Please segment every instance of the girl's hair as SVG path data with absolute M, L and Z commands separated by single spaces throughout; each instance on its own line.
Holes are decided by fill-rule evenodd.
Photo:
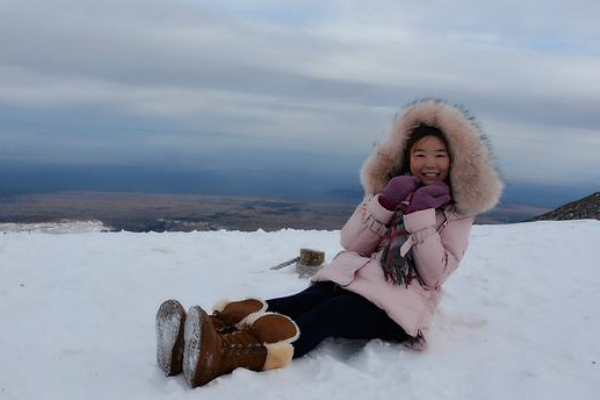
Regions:
M 410 174 L 410 152 L 415 144 L 424 137 L 431 136 L 435 137 L 442 141 L 448 151 L 450 158 L 451 156 L 450 148 L 446 138 L 441 130 L 435 127 L 423 124 L 420 124 L 411 131 L 404 148 L 403 163 L 399 171 L 395 171 L 391 173 L 397 172 L 392 176 L 399 175 Z

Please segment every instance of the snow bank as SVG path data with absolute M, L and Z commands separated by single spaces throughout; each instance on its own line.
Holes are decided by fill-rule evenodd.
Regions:
M 111 230 L 111 228 L 98 221 L 67 221 L 51 222 L 29 223 L 0 223 L 0 233 L 19 232 L 30 232 L 55 234 L 76 233 L 103 232 Z
M 209 308 L 222 297 L 236 298 L 255 294 L 267 298 L 293 293 L 306 287 L 307 280 L 297 278 L 291 266 L 276 272 L 268 268 L 295 256 L 301 247 L 322 249 L 330 260 L 339 249 L 339 232 L 283 230 L 278 232 L 108 233 L 91 232 L 51 235 L 35 232 L 11 232 L 0 235 L 0 399 L 246 399 L 448 399 L 593 399 L 600 391 L 600 358 L 598 306 L 600 299 L 597 249 L 600 242 L 600 221 L 579 221 L 575 222 L 546 222 L 474 227 L 469 251 L 459 270 L 446 282 L 444 299 L 434 323 L 428 352 L 417 353 L 398 345 L 375 340 L 367 343 L 331 340 L 287 369 L 258 373 L 240 369 L 197 390 L 188 389 L 182 377 L 165 378 L 155 364 L 154 316 L 161 301 L 174 296 L 187 307 L 196 304 Z

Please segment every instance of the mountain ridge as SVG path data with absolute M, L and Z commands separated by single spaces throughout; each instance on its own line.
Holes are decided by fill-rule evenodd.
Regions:
M 530 219 L 526 221 L 539 221 L 546 220 L 559 221 L 570 220 L 591 219 L 600 220 L 600 192 L 596 192 L 581 199 L 568 203 L 553 210 Z

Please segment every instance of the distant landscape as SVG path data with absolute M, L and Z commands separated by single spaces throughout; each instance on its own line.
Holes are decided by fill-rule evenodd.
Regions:
M 357 204 L 348 202 L 315 202 L 228 196 L 174 194 L 128 193 L 69 192 L 63 193 L 8 195 L 0 196 L 0 222 L 30 223 L 55 222 L 66 220 L 95 220 L 100 221 L 113 230 L 123 230 L 136 232 L 151 231 L 200 231 L 224 229 L 250 231 L 261 229 L 268 231 L 287 228 L 302 229 L 337 230 L 341 228 L 353 211 Z M 479 216 L 477 222 L 486 224 L 516 222 L 524 220 L 548 210 L 542 208 L 529 206 L 500 207 L 492 212 Z
M 248 162 L 248 167 L 207 168 L 199 171 L 170 170 L 159 165 L 135 168 L 99 165 L 75 166 L 0 164 L 0 222 L 50 222 L 64 220 L 98 220 L 115 230 L 140 231 L 178 231 L 232 229 L 250 231 L 258 229 L 275 230 L 286 228 L 305 229 L 340 229 L 363 197 L 358 177 L 361 161 L 329 167 L 322 157 L 311 163 L 300 155 L 285 162 L 281 160 L 281 168 Z M 476 224 L 514 223 L 528 220 L 598 191 L 597 185 L 584 185 L 573 187 L 515 182 L 508 182 L 499 205 L 493 211 L 477 216 Z
M 286 228 L 305 229 L 321 229 L 330 230 L 339 229 L 355 208 L 349 203 L 323 202 L 319 203 L 299 202 L 285 200 L 204 195 L 116 193 L 57 193 L 55 194 L 31 194 L 0 197 L 0 222 L 33 223 L 69 220 L 99 220 L 114 230 L 123 230 L 136 232 L 151 231 L 203 231 L 224 229 L 250 231 L 261 229 L 269 231 Z

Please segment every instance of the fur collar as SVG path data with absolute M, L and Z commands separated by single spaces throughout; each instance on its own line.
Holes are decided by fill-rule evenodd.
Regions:
M 366 195 L 371 195 L 381 192 L 391 177 L 396 175 L 402 165 L 405 144 L 412 129 L 421 124 L 425 124 L 436 127 L 444 133 L 450 146 L 452 157 L 452 165 L 450 173 L 450 180 L 457 214 L 474 215 L 491 209 L 497 204 L 503 189 L 503 183 L 492 162 L 492 156 L 489 142 L 472 116 L 464 109 L 439 99 L 417 100 L 410 104 L 401 112 L 397 114 L 391 129 L 385 138 L 376 145 L 372 153 L 364 163 L 360 173 L 361 182 Z

